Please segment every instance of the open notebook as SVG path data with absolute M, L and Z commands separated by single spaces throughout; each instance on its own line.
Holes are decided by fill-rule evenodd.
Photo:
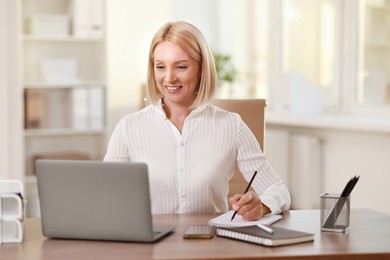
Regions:
M 258 225 L 270 225 L 282 218 L 281 215 L 272 215 L 266 216 L 258 220 L 254 221 L 247 221 L 243 220 L 242 216 L 238 215 L 237 214 L 233 220 L 231 220 L 231 218 L 234 213 L 233 209 L 215 218 L 211 219 L 208 221 L 208 225 L 212 226 L 229 228 L 232 227 L 240 227 Z

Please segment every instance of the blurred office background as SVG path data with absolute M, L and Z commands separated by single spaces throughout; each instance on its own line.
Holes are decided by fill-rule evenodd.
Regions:
M 120 118 L 141 108 L 144 104 L 144 89 L 150 40 L 158 28 L 167 21 L 180 20 L 191 22 L 202 30 L 214 53 L 230 60 L 235 72 L 231 81 L 220 81 L 218 98 L 267 98 L 265 152 L 274 168 L 283 178 L 291 190 L 293 202 L 292 207 L 298 209 L 319 208 L 319 195 L 325 192 L 339 193 L 350 178 L 356 175 L 362 176 L 352 195 L 352 208 L 371 208 L 390 215 L 390 207 L 386 200 L 390 195 L 387 185 L 390 179 L 390 0 L 380 0 L 150 0 L 139 1 L 129 0 L 22 0 L 14 1 L 0 0 L 0 120 L 2 124 L 0 131 L 0 177 L 24 179 L 28 204 L 28 215 L 39 215 L 33 164 L 33 160 L 40 157 L 57 157 L 101 160 L 113 128 Z M 85 21 L 89 22 L 90 29 L 84 30 L 82 26 Z M 59 69 L 65 71 L 66 79 L 57 73 Z

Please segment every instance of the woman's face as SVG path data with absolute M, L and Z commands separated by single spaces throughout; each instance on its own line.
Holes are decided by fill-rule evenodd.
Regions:
M 164 104 L 175 104 L 188 107 L 192 105 L 196 98 L 196 91 L 198 87 L 200 79 L 200 64 L 194 60 L 181 48 L 177 45 L 173 43 L 165 41 L 158 44 L 154 51 L 154 68 L 155 78 L 158 87 L 163 96 Z

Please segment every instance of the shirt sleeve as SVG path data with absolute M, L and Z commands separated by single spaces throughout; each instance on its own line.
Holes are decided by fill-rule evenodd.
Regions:
M 275 186 L 264 192 L 260 196 L 261 201 L 265 205 L 271 210 L 271 214 L 279 214 L 289 209 L 291 204 L 290 195 L 288 190 L 285 184 L 280 184 Z
M 245 179 L 249 181 L 254 172 L 257 171 L 257 175 L 252 184 L 252 187 L 256 193 L 260 196 L 262 203 L 269 207 L 271 211 L 271 214 L 278 214 L 289 209 L 291 202 L 290 194 L 286 185 L 283 181 L 280 176 L 276 174 L 261 150 L 258 141 L 249 128 L 243 121 L 241 118 L 239 118 L 237 132 L 237 164 Z

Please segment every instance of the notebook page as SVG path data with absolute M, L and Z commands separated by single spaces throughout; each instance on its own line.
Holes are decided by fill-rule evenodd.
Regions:
M 231 227 L 238 227 L 251 226 L 260 224 L 265 225 L 270 225 L 283 217 L 280 215 L 272 215 L 266 216 L 258 220 L 254 221 L 247 221 L 243 220 L 242 216 L 237 214 L 233 220 L 231 222 L 231 218 L 234 213 L 233 209 L 215 218 L 211 219 L 208 221 L 208 225 L 212 226 L 228 228 Z

